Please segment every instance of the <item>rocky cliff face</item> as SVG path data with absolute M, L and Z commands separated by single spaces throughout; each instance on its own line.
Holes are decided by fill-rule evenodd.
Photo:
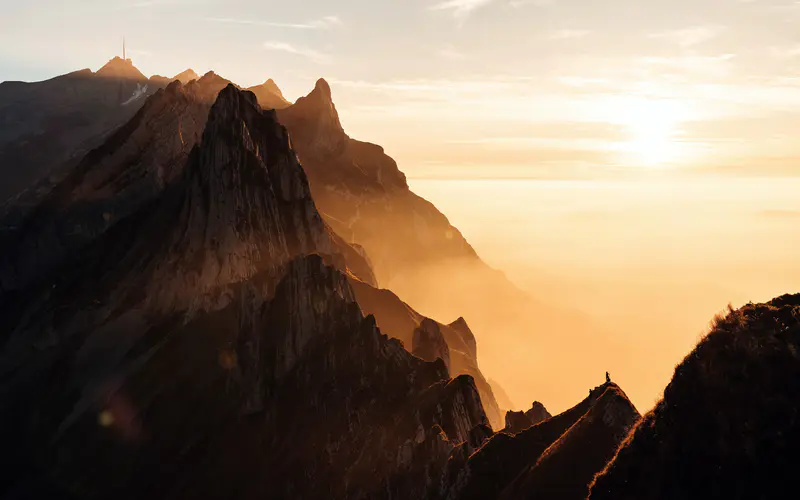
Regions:
M 253 94 L 225 87 L 212 108 L 199 145 L 192 151 L 180 176 L 149 203 L 104 232 L 45 281 L 1 302 L 0 370 L 0 431 L 12 468 L 0 486 L 1 493 L 34 496 L 47 492 L 89 498 L 432 498 L 451 452 L 463 444 L 476 448 L 490 431 L 475 383 L 469 375 L 450 379 L 443 361 L 426 362 L 408 353 L 400 342 L 380 333 L 371 317 L 363 317 L 331 234 L 315 209 L 303 171 L 289 147 L 289 138 L 272 113 L 259 110 Z
M 551 417 L 552 416 L 547 410 L 542 403 L 535 401 L 530 409 L 524 412 L 511 410 L 507 411 L 505 418 L 505 426 L 504 431 L 513 434 L 518 433 Z
M 401 300 L 398 296 L 389 290 L 379 289 L 357 280 L 350 280 L 359 304 L 365 313 L 375 316 L 378 325 L 384 333 L 402 341 L 406 348 L 413 351 L 415 332 L 426 322 L 431 330 L 437 328 L 445 342 L 450 359 L 449 364 L 451 376 L 468 375 L 473 378 L 478 389 L 488 418 L 493 429 L 503 428 L 502 416 L 492 388 L 479 368 L 476 339 L 462 317 L 450 325 L 445 325 L 423 316 Z
M 427 318 L 422 321 L 419 327 L 414 330 L 412 345 L 412 353 L 424 360 L 429 361 L 434 361 L 441 358 L 448 370 L 450 370 L 450 350 L 438 324 L 434 321 Z
M 800 444 L 800 432 L 796 422 L 800 392 L 800 364 L 797 359 L 800 345 L 800 295 L 786 295 L 765 304 L 750 304 L 717 319 L 708 335 L 676 368 L 674 376 L 654 410 L 645 416 L 620 449 L 615 458 L 596 479 L 591 491 L 591 499 L 604 499 L 785 498 L 797 489 L 793 479 L 796 450 Z
M 571 409 L 513 435 L 503 432 L 494 435 L 473 454 L 466 458 L 454 456 L 448 465 L 441 492 L 441 498 L 454 500 L 479 499 L 555 498 L 580 500 L 585 497 L 593 476 L 602 469 L 639 417 L 638 413 L 616 384 L 607 384 L 590 391 L 589 397 Z

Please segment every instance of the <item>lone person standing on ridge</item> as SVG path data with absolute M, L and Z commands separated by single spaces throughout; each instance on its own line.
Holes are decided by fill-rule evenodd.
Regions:
M 610 377 L 609 372 L 606 372 L 606 382 L 607 384 L 611 383 L 611 381 Z

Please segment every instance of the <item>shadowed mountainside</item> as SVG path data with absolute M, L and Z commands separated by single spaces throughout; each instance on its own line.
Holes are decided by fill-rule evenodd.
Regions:
M 800 410 L 800 295 L 785 295 L 765 304 L 750 304 L 716 319 L 709 334 L 678 366 L 661 402 L 644 417 L 622 446 L 614 459 L 596 479 L 591 491 L 591 500 L 678 499 L 723 498 L 727 499 L 788 498 L 796 488 L 794 477 L 797 450 L 800 445 L 800 427 L 796 424 Z
M 12 468 L 5 471 L 0 489 L 6 495 L 35 496 L 50 492 L 87 498 L 423 498 L 439 476 L 452 449 L 459 443 L 481 444 L 487 422 L 474 381 L 468 376 L 451 379 L 442 361 L 426 362 L 404 351 L 401 343 L 380 333 L 372 318 L 362 316 L 346 274 L 324 263 L 328 260 L 343 269 L 330 233 L 314 207 L 306 179 L 273 112 L 260 110 L 253 94 L 227 86 L 212 107 L 200 144 L 191 151 L 182 175 L 151 202 L 101 235 L 26 298 L 14 304 L 2 300 L 1 323 L 9 327 L 0 358 L 0 430 Z

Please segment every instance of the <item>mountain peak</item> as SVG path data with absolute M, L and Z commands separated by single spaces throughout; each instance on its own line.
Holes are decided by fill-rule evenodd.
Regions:
M 314 90 L 312 93 L 317 92 L 321 94 L 326 100 L 331 101 L 332 99 L 331 89 L 329 83 L 323 78 L 319 78 L 316 83 Z
M 98 76 L 109 78 L 114 78 L 138 80 L 147 80 L 147 78 L 135 67 L 130 59 L 123 59 L 117 56 L 110 60 L 94 74 Z
M 251 87 L 247 89 L 255 94 L 260 105 L 265 109 L 283 109 L 288 107 L 292 104 L 285 99 L 279 87 L 272 79 L 267 79 L 263 84 Z
M 184 84 L 185 84 L 193 80 L 196 80 L 200 78 L 195 71 L 190 68 L 174 76 L 171 80 L 177 80 Z
M 316 83 L 315 87 L 307 96 L 299 98 L 295 104 L 282 111 L 281 120 L 288 128 L 301 127 L 305 130 L 303 136 L 293 136 L 293 142 L 302 142 L 304 149 L 313 151 L 319 157 L 328 157 L 340 154 L 346 149 L 349 138 L 344 131 L 339 118 L 338 113 L 332 99 L 330 85 L 323 79 L 319 79 Z

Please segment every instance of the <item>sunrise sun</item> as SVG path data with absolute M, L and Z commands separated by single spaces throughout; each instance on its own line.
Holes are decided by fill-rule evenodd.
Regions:
M 682 109 L 680 104 L 672 101 L 644 99 L 630 103 L 619 118 L 628 136 L 628 140 L 621 144 L 621 148 L 626 154 L 632 163 L 644 167 L 657 167 L 666 165 L 676 161 L 680 154 L 680 143 L 677 136 L 679 132 L 678 127 L 681 121 Z

